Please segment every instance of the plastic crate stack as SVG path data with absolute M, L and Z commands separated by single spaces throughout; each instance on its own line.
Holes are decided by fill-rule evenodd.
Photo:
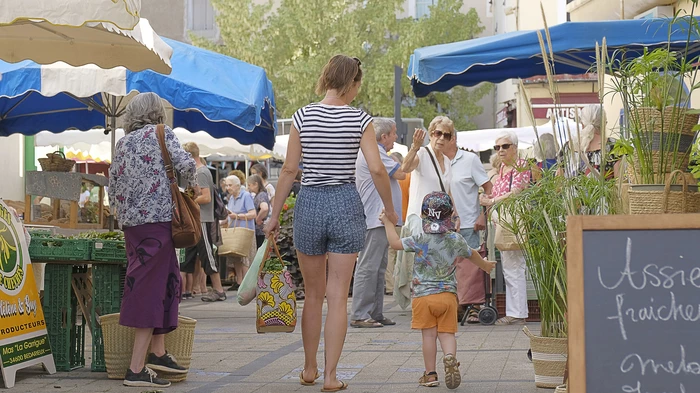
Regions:
M 92 360 L 91 367 L 92 371 L 106 371 L 106 366 L 104 358 L 104 339 L 98 316 L 115 313 L 119 313 L 120 309 L 123 292 L 124 279 L 126 274 L 126 265 L 104 264 L 99 265 L 93 265 L 92 270 L 93 288 L 91 318 L 92 336 Z
M 43 307 L 49 339 L 57 371 L 68 371 L 85 366 L 84 352 L 85 342 L 85 316 L 78 315 L 77 297 L 71 287 L 72 273 L 84 273 L 87 268 L 83 266 L 79 266 L 52 264 L 47 264 L 45 271 L 45 288 L 43 302 Z
M 55 356 L 57 369 L 61 371 L 67 371 L 85 366 L 84 352 L 86 319 L 90 320 L 92 340 L 92 359 L 91 370 L 96 371 L 106 371 L 104 356 L 104 341 L 98 316 L 119 312 L 126 272 L 126 250 L 124 241 L 97 239 L 74 239 L 54 238 L 49 231 L 31 231 L 32 239 L 29 249 L 32 260 L 51 261 L 79 261 L 87 264 L 81 265 L 47 263 L 45 275 L 44 307 L 51 346 Z M 88 264 L 91 263 L 92 283 L 89 315 L 78 315 L 78 302 L 71 285 L 74 273 L 86 273 Z

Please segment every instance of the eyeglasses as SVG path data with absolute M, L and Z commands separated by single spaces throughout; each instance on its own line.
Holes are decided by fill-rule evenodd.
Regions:
M 449 141 L 452 137 L 452 133 L 450 132 L 445 132 L 438 130 L 436 131 L 434 131 L 433 134 L 435 137 L 439 139 L 439 138 L 444 137 L 444 139 Z
M 354 58 L 352 59 L 356 61 L 358 66 L 361 66 L 362 64 L 360 59 L 356 57 L 352 57 Z
M 496 145 L 492 148 L 496 151 L 499 151 L 502 147 L 505 150 L 509 149 L 512 145 L 513 144 L 504 144 L 500 145 Z

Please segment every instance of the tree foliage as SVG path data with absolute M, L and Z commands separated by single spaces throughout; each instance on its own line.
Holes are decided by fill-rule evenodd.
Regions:
M 459 0 L 441 0 L 431 8 L 431 16 L 419 19 L 399 18 L 404 0 L 278 0 L 276 6 L 271 0 L 257 5 L 250 0 L 211 0 L 217 12 L 217 21 L 222 40 L 217 44 L 193 37 L 196 44 L 262 67 L 266 70 L 275 90 L 277 107 L 280 117 L 290 117 L 297 108 L 320 99 L 314 92 L 315 83 L 324 64 L 335 54 L 341 53 L 361 59 L 364 73 L 363 85 L 354 105 L 364 109 L 373 115 L 393 117 L 394 64 L 406 68 L 409 57 L 415 48 L 473 38 L 483 30 L 475 9 L 465 13 L 460 12 L 463 2 Z M 476 104 L 492 87 L 485 84 L 474 89 L 456 88 L 447 93 L 432 94 L 425 98 L 416 99 L 411 93 L 409 79 L 402 78 L 403 102 L 402 117 L 422 117 L 427 123 L 437 114 L 447 114 L 454 120 L 458 129 L 468 129 L 474 126 L 467 120 L 483 111 Z

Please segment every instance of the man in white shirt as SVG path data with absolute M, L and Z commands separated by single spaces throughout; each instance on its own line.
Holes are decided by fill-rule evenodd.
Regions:
M 379 218 L 383 208 L 383 204 L 372 179 L 367 162 L 361 151 L 356 161 L 356 186 L 363 203 L 367 227 L 364 249 L 360 252 L 354 275 L 351 326 L 359 328 L 375 328 L 396 323 L 383 315 L 383 306 L 385 286 L 385 274 L 388 262 L 388 250 L 389 246 L 384 227 Z M 389 175 L 392 193 L 393 204 L 399 219 L 397 226 L 402 226 L 401 191 L 398 181 L 405 178 L 405 173 L 401 171 L 399 163 L 390 158 L 387 152 L 391 150 L 397 138 L 396 126 L 393 120 L 384 118 L 375 118 L 373 124 L 379 146 L 379 153 Z
M 451 172 L 450 187 L 456 209 L 460 218 L 460 233 L 472 249 L 480 249 L 480 231 L 486 229 L 486 219 L 479 203 L 479 188 L 483 187 L 487 195 L 491 193 L 492 184 L 481 162 L 478 154 L 459 149 L 457 145 L 457 137 L 449 140 L 443 154 L 451 160 Z M 460 305 L 473 305 L 485 303 L 484 275 L 479 268 L 473 269 L 474 265 L 465 259 L 460 258 L 457 265 L 458 298 Z M 471 323 L 478 323 L 477 315 L 471 315 L 467 321 Z

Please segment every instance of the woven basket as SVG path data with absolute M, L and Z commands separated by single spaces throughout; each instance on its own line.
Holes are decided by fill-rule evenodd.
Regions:
M 534 365 L 535 379 L 536 386 L 540 388 L 556 388 L 564 383 L 564 376 L 567 364 L 568 350 L 568 339 L 564 338 L 555 338 L 534 336 L 526 326 L 522 330 L 530 339 L 530 345 L 532 353 L 532 360 Z
M 639 124 L 641 128 L 640 132 L 646 133 L 654 131 L 668 133 L 680 133 L 686 135 L 695 135 L 693 127 L 698 124 L 699 114 L 691 114 L 687 113 L 688 109 L 675 107 L 666 107 L 663 112 L 651 107 L 641 107 L 631 112 L 631 116 L 634 123 Z
M 230 228 L 221 228 L 222 245 L 218 249 L 218 255 L 223 256 L 229 256 L 248 257 L 251 249 L 251 244 L 255 242 L 255 231 L 247 228 L 248 227 L 238 227 L 236 219 Z
M 668 177 L 664 185 L 624 185 L 622 195 L 623 202 L 626 207 L 626 214 L 654 214 L 677 213 L 700 213 L 700 192 L 698 192 L 698 186 L 689 186 L 687 178 L 682 171 L 677 170 L 671 173 Z M 674 179 L 677 175 L 681 175 L 682 185 L 672 185 Z
M 100 323 L 103 331 L 104 341 L 104 355 L 108 378 L 113 379 L 124 379 L 126 370 L 130 364 L 135 332 L 133 328 L 126 327 L 119 324 L 119 313 L 105 315 L 100 317 Z M 189 369 L 191 361 L 196 320 L 182 316 L 178 316 L 178 328 L 172 332 L 165 335 L 165 346 L 168 352 L 176 358 L 179 365 Z M 171 374 L 159 371 L 158 376 L 173 382 L 185 381 L 187 374 Z
M 656 173 L 662 172 L 665 173 L 669 173 L 678 170 L 684 171 L 688 169 L 690 153 L 675 152 L 667 151 L 664 152 L 656 151 L 651 152 L 652 161 L 651 166 L 647 166 Z M 634 163 L 634 167 L 638 171 L 641 167 L 639 159 L 636 155 L 633 157 Z M 663 158 L 663 171 L 659 171 L 662 165 L 661 161 Z
M 43 171 L 60 172 L 70 172 L 73 168 L 75 164 L 75 160 L 66 159 L 64 153 L 60 151 L 55 152 L 46 154 L 47 158 L 39 158 L 38 160 Z
M 567 384 L 563 384 L 558 386 L 557 386 L 554 391 L 554 393 L 568 393 L 568 386 Z

